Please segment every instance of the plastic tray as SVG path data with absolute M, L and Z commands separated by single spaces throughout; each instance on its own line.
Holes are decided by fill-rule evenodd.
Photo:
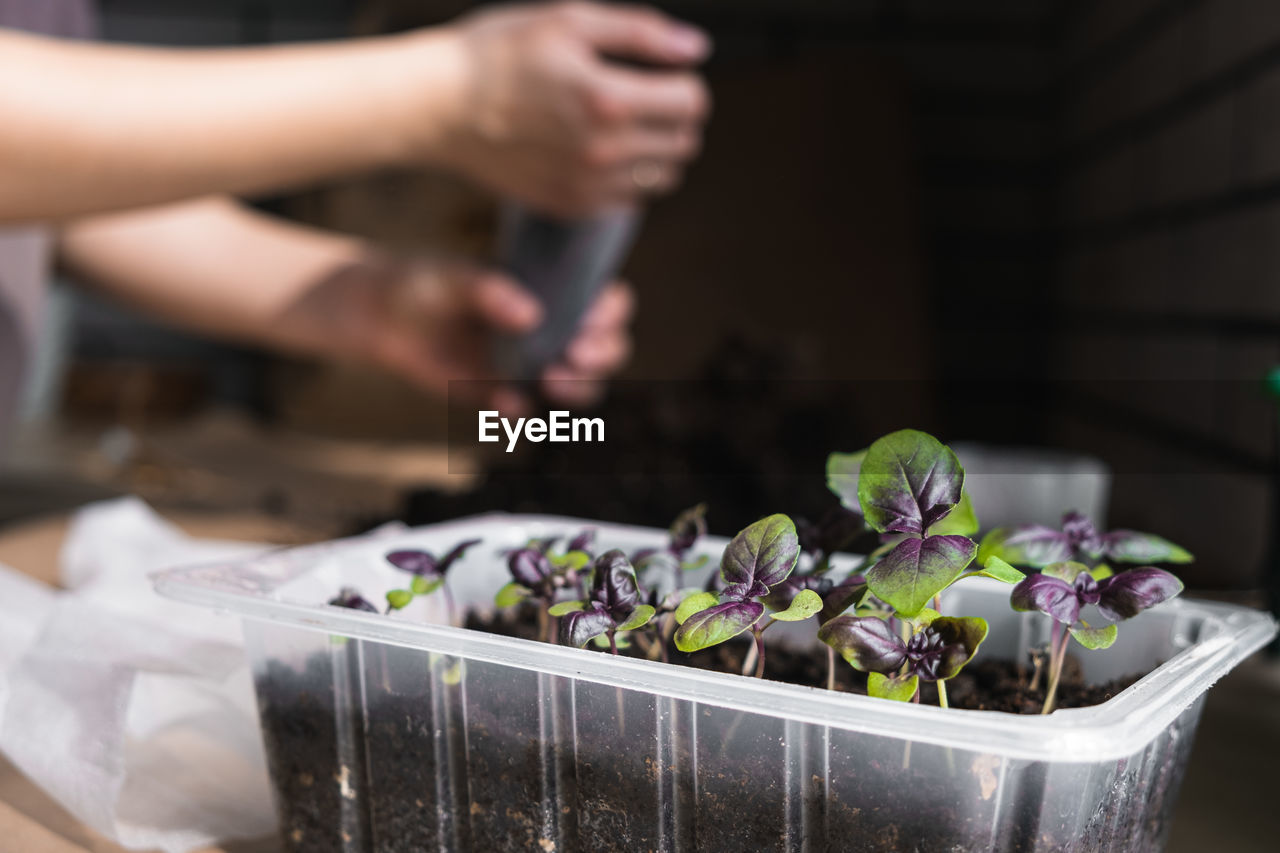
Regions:
M 173 570 L 156 577 L 161 595 L 243 615 L 284 839 L 296 851 L 567 851 L 1080 850 L 1153 851 L 1161 848 L 1206 689 L 1275 635 L 1276 625 L 1265 613 L 1219 604 L 1178 599 L 1126 623 L 1111 651 L 1079 654 L 1090 681 L 1150 670 L 1146 676 L 1103 705 L 1037 717 L 911 705 L 538 643 L 444 625 L 440 595 L 390 617 L 324 606 L 341 585 L 355 585 L 372 600 L 405 579 L 382 559 L 394 547 L 445 549 L 464 536 L 483 539 L 451 573 L 450 586 L 461 609 L 492 610 L 492 594 L 507 578 L 500 552 L 534 537 L 596 527 L 599 543 L 628 550 L 663 543 L 665 531 L 540 516 L 490 515 L 393 534 L 280 551 L 249 561 Z M 1044 617 L 1010 611 L 1006 585 L 973 579 L 947 593 L 947 611 L 986 617 L 993 628 L 981 656 L 1016 657 L 1048 635 Z M 812 643 L 812 626 L 778 625 L 771 642 Z M 717 556 L 726 541 L 708 536 L 701 548 Z

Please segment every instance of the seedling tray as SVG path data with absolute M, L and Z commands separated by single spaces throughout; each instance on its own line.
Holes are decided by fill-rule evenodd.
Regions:
M 390 617 L 323 605 L 344 584 L 374 597 L 400 582 L 382 555 L 399 547 L 444 551 L 461 538 L 483 539 L 450 574 L 449 583 L 461 609 L 492 610 L 492 594 L 508 579 L 501 552 L 535 538 L 596 527 L 599 542 L 626 550 L 663 545 L 666 531 L 543 516 L 488 515 L 395 533 L 278 551 L 254 559 L 173 570 L 157 576 L 156 587 L 165 597 L 242 615 L 285 844 L 298 853 L 374 851 L 796 851 L 859 850 L 1142 851 L 1162 848 L 1206 690 L 1277 631 L 1269 616 L 1243 608 L 1180 598 L 1131 620 L 1107 653 L 1080 653 L 1087 680 L 1099 682 L 1142 671 L 1148 674 L 1104 704 L 1034 717 L 913 705 L 562 647 L 447 626 L 438 594 Z M 987 618 L 992 630 L 978 657 L 1017 658 L 1048 636 L 1044 616 L 1010 610 L 1007 585 L 976 579 L 947 592 L 947 610 Z M 811 626 L 778 625 L 771 642 L 813 644 Z M 727 541 L 708 536 L 697 549 L 717 556 Z

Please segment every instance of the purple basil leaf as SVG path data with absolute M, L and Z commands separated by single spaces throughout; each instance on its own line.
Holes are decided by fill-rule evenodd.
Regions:
M 391 551 L 385 555 L 385 559 L 398 569 L 417 575 L 428 576 L 434 576 L 440 574 L 436 558 L 428 551 L 413 549 Z
M 858 498 L 866 523 L 881 533 L 899 532 L 921 534 L 932 524 L 944 517 L 960 500 L 963 486 L 964 472 L 955 454 L 930 435 L 914 430 L 901 430 L 879 439 L 869 448 L 861 466 L 858 483 Z
M 812 575 L 793 575 L 771 588 L 767 595 L 761 596 L 761 600 L 770 610 L 782 611 L 788 608 L 795 596 L 802 590 L 809 589 L 820 595 L 824 595 L 831 590 L 834 585 L 832 581 L 824 577 Z
M 1076 510 L 1064 514 L 1062 521 L 1062 532 L 1068 539 L 1074 551 L 1073 557 L 1080 557 L 1091 563 L 1095 562 L 1103 556 L 1105 548 L 1103 541 L 1094 524 L 1088 517 Z
M 684 510 L 675 520 L 670 527 L 668 532 L 671 550 L 678 554 L 682 554 L 694 546 L 699 538 L 705 535 L 707 531 L 707 527 L 705 519 L 706 504 L 698 504 L 697 506 Z
M 1071 560 L 1075 556 L 1071 540 L 1067 534 L 1041 525 L 1029 525 L 1019 527 L 1012 531 L 999 547 L 998 554 L 1009 563 L 1039 568 L 1053 563 Z
M 941 637 L 944 647 L 935 680 L 949 679 L 953 677 L 971 660 L 988 634 L 988 624 L 984 619 L 975 617 L 937 617 L 924 630 L 933 632 Z
M 913 537 L 902 540 L 866 573 L 866 577 L 872 593 L 905 616 L 911 617 L 928 605 L 933 597 L 955 581 L 972 560 L 977 547 L 968 537 L 955 535 L 928 537 L 922 540 Z
M 1187 563 L 1192 561 L 1192 555 L 1181 547 L 1158 536 L 1127 530 L 1116 530 L 1102 536 L 1104 555 L 1112 561 L 1124 563 Z
M 532 589 L 536 589 L 552 574 L 553 568 L 545 553 L 535 548 L 523 548 L 512 551 L 508 557 L 508 566 L 511 576 L 520 583 Z
M 799 543 L 794 524 L 786 515 L 776 514 L 755 522 L 735 536 L 725 549 L 721 564 L 721 576 L 726 583 L 725 596 L 742 600 L 767 593 L 769 588 L 785 579 L 793 569 L 799 557 Z
M 887 621 L 874 617 L 841 616 L 823 624 L 818 633 L 819 639 L 834 649 L 855 669 L 866 672 L 892 673 L 899 669 L 906 658 L 906 648 Z
M 650 547 L 636 550 L 629 556 L 633 566 L 638 566 L 652 558 L 659 553 L 659 549 Z
M 1117 574 L 1098 582 L 1099 609 L 1109 620 L 1120 621 L 1131 618 L 1146 609 L 1178 595 L 1184 587 L 1177 577 L 1163 570 L 1150 566 L 1131 569 Z
M 619 622 L 624 620 L 640 601 L 640 596 L 633 569 L 625 554 L 620 549 L 612 549 L 596 559 L 593 569 L 592 599 L 606 609 Z
M 351 587 L 343 587 L 337 596 L 327 602 L 329 605 L 378 613 L 378 608 L 362 597 L 356 589 Z
M 1011 595 L 1011 604 L 1014 609 L 1020 611 L 1037 611 L 1047 614 L 1059 622 L 1070 625 L 1075 623 L 1079 617 L 1080 603 L 1074 585 L 1055 577 L 1043 574 L 1032 574 L 1014 586 Z
M 593 528 L 588 528 L 583 530 L 576 536 L 569 541 L 566 546 L 566 552 L 573 551 L 589 551 L 591 546 L 594 542 L 597 531 Z
M 561 617 L 560 634 L 562 644 L 580 648 L 595 637 L 605 633 L 615 627 L 616 623 L 607 611 L 592 603 L 587 609 L 571 612 Z
M 469 539 L 458 543 L 452 549 L 439 559 L 436 570 L 438 574 L 445 575 L 456 561 L 462 558 L 469 549 L 481 543 L 482 539 Z
M 841 506 L 834 506 L 825 513 L 818 525 L 819 535 L 819 548 L 826 554 L 834 553 L 849 545 L 865 528 L 862 516 L 858 513 Z
M 834 506 L 827 511 L 818 522 L 814 523 L 802 518 L 796 520 L 797 533 L 802 552 L 810 554 L 830 554 L 844 548 L 860 533 L 865 529 L 861 515 L 842 506 Z
M 530 539 L 524 548 L 532 549 L 544 554 L 548 553 L 551 549 L 562 537 L 557 536 Z
M 851 607 L 860 606 L 868 593 L 865 577 L 861 575 L 850 575 L 823 595 L 824 606 L 819 615 L 819 623 L 823 624 L 841 615 Z
M 687 653 L 719 644 L 745 631 L 757 622 L 764 613 L 764 605 L 750 601 L 728 601 L 695 613 L 688 617 L 675 633 L 674 638 L 677 648 Z
M 744 601 L 764 596 L 768 593 L 769 587 L 761 582 L 755 581 L 749 583 L 731 584 L 723 588 L 721 596 L 727 600 L 735 600 Z

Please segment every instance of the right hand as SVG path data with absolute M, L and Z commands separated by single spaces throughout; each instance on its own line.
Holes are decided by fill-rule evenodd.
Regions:
M 670 191 L 678 184 L 685 164 L 697 153 L 710 99 L 702 80 L 690 69 L 706 57 L 711 47 L 705 34 L 646 7 L 566 2 L 553 5 L 513 6 L 477 13 L 450 25 L 463 59 L 459 102 L 444 137 L 441 160 L 492 189 L 541 210 L 568 217 L 589 215 L 611 206 L 632 204 L 644 195 Z M 641 70 L 609 60 L 633 59 L 658 68 Z

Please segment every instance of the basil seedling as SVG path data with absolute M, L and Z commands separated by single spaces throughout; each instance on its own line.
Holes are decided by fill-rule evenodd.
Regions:
M 1060 531 L 1041 525 L 1027 525 L 1011 528 L 995 528 L 983 538 L 979 559 L 995 554 L 1011 564 L 1040 568 L 1056 563 L 1071 561 L 1094 567 L 1101 563 L 1145 564 L 1162 563 L 1182 564 L 1192 562 L 1194 558 L 1189 552 L 1173 543 L 1156 535 L 1123 529 L 1100 534 L 1091 519 L 1074 510 L 1064 515 Z
M 371 612 L 378 612 L 376 607 L 362 596 L 354 587 L 342 587 L 338 595 L 328 601 L 328 605 Z
M 594 561 L 592 569 L 592 580 L 589 597 L 583 600 L 561 602 L 549 608 L 549 615 L 560 617 L 560 637 L 563 644 L 580 647 L 598 636 L 607 635 L 611 652 L 617 654 L 616 632 L 636 630 L 648 624 L 655 612 L 655 607 L 643 603 L 632 565 L 621 550 L 615 549 L 603 554 Z
M 971 570 L 978 546 L 970 537 L 978 531 L 978 521 L 964 489 L 964 470 L 953 451 L 928 434 L 914 430 L 901 430 L 878 439 L 867 450 L 852 454 L 832 454 L 828 460 L 828 485 L 848 509 L 860 511 L 867 525 L 881 534 L 885 543 L 869 557 L 865 578 L 869 593 L 893 611 L 883 622 L 879 616 L 844 616 L 825 622 L 819 637 L 858 669 L 869 672 L 868 685 L 872 695 L 901 700 L 917 699 L 919 678 L 938 682 L 939 704 L 948 704 L 944 685 L 972 656 L 988 631 L 985 620 L 939 616 L 941 592 L 963 578 L 982 575 L 1013 584 L 1023 579 L 1023 574 L 997 557 Z M 881 657 L 867 657 L 864 647 L 875 648 L 878 641 L 883 647 Z
M 905 638 L 897 634 L 886 620 L 875 616 L 842 616 L 823 624 L 818 637 L 856 669 L 868 673 L 868 694 L 875 697 L 903 701 L 917 701 L 920 680 L 938 683 L 940 705 L 947 707 L 946 693 L 941 682 L 956 676 L 973 657 L 989 631 L 985 619 L 973 617 L 944 617 L 927 608 L 910 622 L 911 630 Z
M 1068 643 L 1068 635 L 1086 648 L 1096 650 L 1109 648 L 1119 636 L 1116 624 L 1177 595 L 1184 589 L 1181 581 L 1170 573 L 1155 567 L 1143 566 L 1111 575 L 1108 569 L 1094 570 L 1079 562 L 1065 561 L 1048 565 L 1038 574 L 1031 575 L 1013 588 L 1010 605 L 1017 611 L 1039 611 L 1055 620 L 1050 647 L 1049 683 L 1042 714 L 1048 714 L 1053 710 Z M 1080 618 L 1082 607 L 1093 604 L 1110 624 L 1093 627 Z
M 679 627 L 674 636 L 677 648 L 687 653 L 720 644 L 750 629 L 755 639 L 756 677 L 763 677 L 765 664 L 764 631 L 777 621 L 800 621 L 816 614 L 822 607 L 822 598 L 811 590 L 799 591 L 786 609 L 772 613 L 768 622 L 759 625 L 767 606 L 758 601 L 789 576 L 799 558 L 799 543 L 794 523 L 786 515 L 776 514 L 756 522 L 737 534 L 725 549 L 721 562 L 720 576 L 726 585 L 719 593 L 708 591 L 697 593 L 685 598 L 675 612 Z
M 681 512 L 669 527 L 667 545 L 663 548 L 646 548 L 635 551 L 630 558 L 638 574 L 648 569 L 666 568 L 669 574 L 668 582 L 672 589 L 680 587 L 680 572 L 698 569 L 705 565 L 708 558 L 705 554 L 690 561 L 689 553 L 707 532 L 707 526 L 705 518 L 706 504 L 699 504 Z
M 480 543 L 481 539 L 469 539 L 459 543 L 438 559 L 430 552 L 418 549 L 406 549 L 393 551 L 386 554 L 385 559 L 393 566 L 412 575 L 409 589 L 393 589 L 386 594 L 390 609 L 398 610 L 408 605 L 417 596 L 429 595 L 440 589 L 444 596 L 450 624 L 456 624 L 456 609 L 452 595 L 445 583 L 448 571 L 471 548 Z

